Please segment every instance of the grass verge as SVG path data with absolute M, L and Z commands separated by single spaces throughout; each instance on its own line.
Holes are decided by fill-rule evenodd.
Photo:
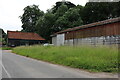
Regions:
M 10 47 L 1 47 L 2 50 L 12 50 L 14 48 Z
M 115 47 L 110 47 L 104 46 L 96 47 L 84 46 L 80 47 L 76 46 L 62 46 L 58 47 L 52 46 L 30 46 L 26 47 L 22 46 L 23 47 L 17 47 L 13 49 L 13 51 L 14 53 L 29 57 L 36 59 L 41 60 L 47 61 L 55 64 L 61 64 L 63 65 L 72 67 L 77 68 L 88 70 L 94 72 L 118 72 L 118 49 Z

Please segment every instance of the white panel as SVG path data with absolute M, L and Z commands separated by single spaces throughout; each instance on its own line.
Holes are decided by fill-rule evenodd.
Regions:
M 65 34 L 58 34 L 57 37 L 57 46 L 64 45 L 65 40 L 64 35 Z
M 55 36 L 56 37 L 52 37 L 52 44 L 57 45 L 57 37 Z

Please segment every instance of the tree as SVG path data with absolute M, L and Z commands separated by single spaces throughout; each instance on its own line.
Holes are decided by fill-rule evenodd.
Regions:
M 49 36 L 54 32 L 52 30 L 54 25 L 55 19 L 55 15 L 48 11 L 43 17 L 39 17 L 39 19 L 36 24 L 37 30 L 38 30 L 37 33 L 41 35 L 43 37 L 48 41 L 49 41 L 51 37 Z
M 60 6 L 64 4 L 65 5 L 69 8 L 68 9 L 75 7 L 76 7 L 76 5 L 68 1 L 62 2 L 64 1 L 59 2 L 61 1 L 55 3 L 57 4 L 52 8 L 52 13 L 56 13 L 56 12 Z
M 67 5 L 63 4 L 62 4 L 57 10 L 55 14 L 57 18 L 58 17 L 64 16 L 63 15 L 64 13 L 68 11 L 68 9 Z
M 57 19 L 56 23 L 55 23 L 58 28 L 58 31 L 63 30 L 65 29 L 74 27 L 82 25 L 83 22 L 80 15 L 79 10 L 79 9 L 75 7 L 76 8 L 71 8 L 62 16 Z
M 112 13 L 111 11 L 113 17 L 120 17 L 120 0 L 119 2 L 110 3 L 108 4 L 112 5 L 111 7 L 112 11 L 111 9 Z
M 37 30 L 40 30 L 36 32 L 39 34 L 47 40 L 50 40 L 50 35 L 56 32 L 62 30 L 57 28 L 59 28 L 57 24 L 56 26 L 56 23 L 57 19 L 65 14 L 66 11 L 67 13 L 68 7 L 66 5 L 62 4 L 58 9 L 56 12 L 57 13 L 52 13 L 52 10 L 51 9 L 46 12 L 43 17 L 39 17 L 39 19 L 36 24 Z
M 80 15 L 80 13 L 83 7 L 79 5 L 75 7 L 69 8 L 68 7 L 68 6 L 63 3 L 57 8 L 57 9 L 55 13 L 53 13 L 52 9 L 47 10 L 47 12 L 43 15 L 45 16 L 39 17 L 39 19 L 36 24 L 36 27 L 38 31 L 36 32 L 39 34 L 47 40 L 49 41 L 51 37 L 49 36 L 52 34 L 65 29 L 78 26 L 82 25 L 81 13 Z
M 66 4 L 65 6 L 64 2 L 57 10 L 55 14 L 55 17 L 56 21 L 54 22 L 54 26 L 52 27 L 55 27 L 51 29 L 53 29 L 53 32 L 57 32 L 61 30 L 63 30 L 64 27 L 68 25 L 67 24 L 66 25 L 67 21 L 63 16 L 68 10 L 68 8 Z
M 53 32 L 57 32 L 65 29 L 78 26 L 82 25 L 83 22 L 81 18 L 81 12 L 83 8 L 83 6 L 79 5 L 76 6 L 75 4 L 73 8 L 73 5 L 71 8 L 69 7 L 64 3 L 62 3 L 61 6 L 60 5 L 58 9 L 57 7 L 56 13 L 54 13 L 56 16 L 55 15 L 56 19 L 56 20 L 54 24 Z
M 90 2 L 86 3 L 86 4 L 84 8 L 81 13 L 82 15 L 81 16 L 84 23 L 85 24 L 92 23 L 93 22 L 102 21 L 103 20 L 112 18 L 120 16 L 120 14 L 117 13 L 119 10 L 120 5 L 117 5 L 120 3 L 116 2 Z
M 7 42 L 7 36 L 3 29 L 0 28 L 0 43 L 1 41 L 4 46 Z
M 78 13 L 82 10 L 80 8 L 74 7 L 76 8 L 71 8 L 63 15 L 67 18 L 68 22 L 69 25 L 67 26 L 71 27 L 69 28 L 79 26 L 83 24 L 83 22 L 81 18 L 81 13 Z
M 36 32 L 37 30 L 35 26 L 36 22 L 39 18 L 40 17 L 44 15 L 44 12 L 39 9 L 37 5 L 30 5 L 32 6 L 28 6 L 24 8 L 24 12 L 22 16 L 20 17 L 22 22 L 22 26 L 23 30 L 21 31 L 28 32 Z

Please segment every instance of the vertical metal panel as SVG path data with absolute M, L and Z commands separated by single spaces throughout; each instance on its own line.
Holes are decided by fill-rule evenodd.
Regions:
M 52 37 L 52 44 L 57 45 L 57 36 L 53 36 L 55 37 Z
M 64 45 L 64 41 L 65 43 L 64 39 L 65 40 L 64 38 L 64 34 L 58 34 L 57 37 L 57 46 Z

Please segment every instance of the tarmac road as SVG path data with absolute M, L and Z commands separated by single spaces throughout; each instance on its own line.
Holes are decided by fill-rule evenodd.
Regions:
M 36 60 L 22 56 L 18 55 L 15 54 L 7 51 L 3 51 L 2 54 L 2 77 L 5 78 L 102 78 L 100 77 L 105 78 L 105 77 L 110 78 L 115 78 L 118 76 L 116 75 L 112 75 L 114 74 L 107 75 L 103 73 L 99 74 L 87 72 L 83 70 L 76 69 L 62 66 L 53 64 L 46 62 Z

